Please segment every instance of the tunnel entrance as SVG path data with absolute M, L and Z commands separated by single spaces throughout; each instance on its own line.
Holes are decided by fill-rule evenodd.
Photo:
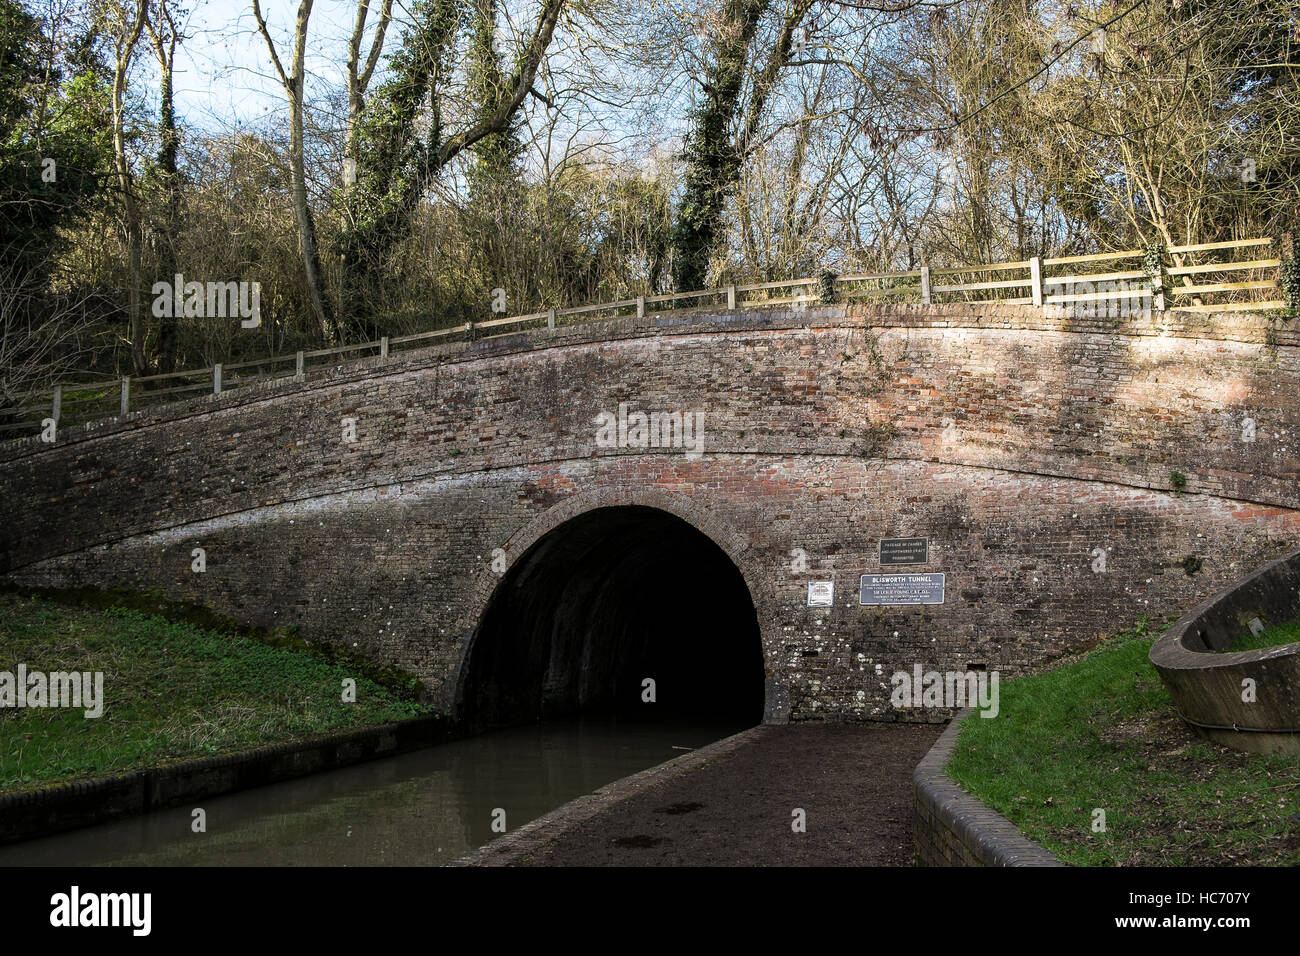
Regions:
M 646 506 L 602 507 L 573 518 L 544 535 L 507 572 L 490 600 L 472 640 L 458 700 L 461 718 L 479 730 L 576 714 L 615 714 L 621 717 L 722 717 L 757 724 L 763 719 L 764 673 L 758 617 L 744 579 L 727 554 L 707 536 L 673 514 Z M 644 702 L 646 678 L 654 681 L 655 702 Z

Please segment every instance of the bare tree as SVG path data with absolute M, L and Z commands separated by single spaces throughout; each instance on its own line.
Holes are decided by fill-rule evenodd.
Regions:
M 336 332 L 333 316 L 324 292 L 316 226 L 308 195 L 304 140 L 305 59 L 309 21 L 314 0 L 300 0 L 296 17 L 292 55 L 289 70 L 285 69 L 269 31 L 258 0 L 251 0 L 257 27 L 265 42 L 273 65 L 282 87 L 288 104 L 290 137 L 289 148 L 291 202 L 297 226 L 305 280 L 313 314 L 323 339 L 333 341 Z
M 146 333 L 141 300 L 143 234 L 135 187 L 135 179 L 128 160 L 125 121 L 126 108 L 125 95 L 131 66 L 147 17 L 147 0 L 121 5 L 115 4 L 108 10 L 113 42 L 112 118 L 115 170 L 122 208 L 122 223 L 127 245 L 128 271 L 127 306 L 132 364 L 137 375 L 146 375 L 150 370 L 145 348 Z
M 379 15 L 368 53 L 363 65 L 361 61 L 361 51 L 371 0 L 358 0 L 353 30 L 348 43 L 348 54 L 346 63 L 348 106 L 346 134 L 345 157 L 349 165 L 349 175 L 345 177 L 345 186 L 350 187 L 355 178 L 355 167 L 358 157 L 358 126 L 365 104 L 365 96 L 375 72 L 384 44 L 387 29 L 391 21 L 393 0 L 383 0 Z
M 370 318 L 384 259 L 409 232 L 415 210 L 445 168 L 456 158 L 486 138 L 507 129 L 531 91 L 567 0 L 543 0 L 532 29 L 499 86 L 497 102 L 486 108 L 470 112 L 462 102 L 460 112 L 474 117 L 449 136 L 443 124 L 449 112 L 449 62 L 458 37 L 461 13 L 454 0 L 431 0 L 414 6 L 415 18 L 390 63 L 389 76 L 363 120 L 361 134 L 365 140 L 356 188 L 351 191 L 340 244 L 347 280 L 343 298 L 346 317 L 363 330 Z
M 159 69 L 160 99 L 158 167 L 163 195 L 163 211 L 160 225 L 161 241 L 158 274 L 165 281 L 169 281 L 176 270 L 177 260 L 175 245 L 182 201 L 180 175 L 178 167 L 179 135 L 175 117 L 173 83 L 176 48 L 181 38 L 176 20 L 180 12 L 174 0 L 154 0 L 154 8 L 146 23 Z M 157 372 L 165 374 L 175 370 L 177 343 L 177 318 L 174 311 L 160 320 L 157 347 Z
M 30 274 L 12 260 L 0 260 L 0 408 L 11 418 L 26 394 L 48 386 L 83 366 L 90 355 L 89 339 L 94 324 L 85 295 L 49 295 L 38 270 Z

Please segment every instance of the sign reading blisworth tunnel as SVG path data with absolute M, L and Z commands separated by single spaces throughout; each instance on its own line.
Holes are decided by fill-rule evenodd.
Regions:
M 924 605 L 944 603 L 945 574 L 941 573 L 918 574 L 862 575 L 860 583 L 860 605 Z

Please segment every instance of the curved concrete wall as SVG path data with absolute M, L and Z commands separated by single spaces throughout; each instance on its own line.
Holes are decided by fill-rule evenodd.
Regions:
M 1239 636 L 1248 633 L 1251 620 L 1259 619 L 1265 626 L 1300 619 L 1300 550 L 1268 565 L 1190 611 L 1153 644 L 1150 655 L 1183 718 L 1211 739 L 1229 746 L 1260 753 L 1300 753 L 1300 642 L 1253 651 L 1225 652 Z
M 1028 308 L 977 306 L 825 307 L 605 321 L 393 356 L 68 430 L 53 446 L 31 439 L 0 446 L 0 493 L 8 507 L 0 542 L 0 571 L 21 584 L 153 587 L 259 625 L 298 624 L 309 638 L 338 641 L 417 674 L 448 706 L 474 629 L 505 568 L 548 531 L 594 507 L 641 504 L 676 514 L 712 538 L 739 568 L 756 606 L 769 685 L 768 719 L 819 717 L 940 720 L 952 710 L 895 711 L 889 678 L 895 670 L 985 668 L 1007 676 L 1087 645 L 1144 614 L 1173 616 L 1300 540 L 1300 339 L 1254 316 L 1171 313 L 1159 320 L 1062 321 Z M 882 537 L 928 537 L 930 562 L 904 570 L 947 575 L 945 604 L 921 607 L 859 607 L 858 575 L 878 572 Z M 593 418 L 624 403 L 632 410 L 704 413 L 704 452 L 598 446 Z M 835 580 L 835 607 L 806 608 L 809 580 Z M 207 550 L 207 572 L 190 571 L 195 547 Z M 342 441 L 343 419 L 355 419 L 357 442 Z M 1170 488 L 1174 470 L 1187 475 L 1185 494 Z

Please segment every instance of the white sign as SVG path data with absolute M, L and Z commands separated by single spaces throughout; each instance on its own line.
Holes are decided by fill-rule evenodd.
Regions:
M 807 607 L 833 607 L 833 581 L 809 581 L 808 586 Z

